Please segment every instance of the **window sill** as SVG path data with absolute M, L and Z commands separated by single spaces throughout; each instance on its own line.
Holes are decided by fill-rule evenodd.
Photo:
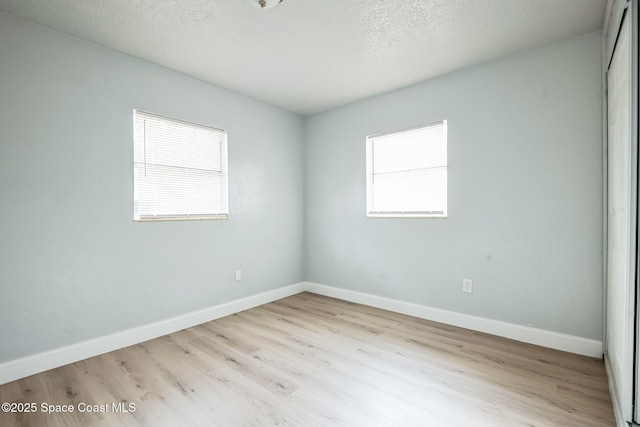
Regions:
M 388 214 L 384 213 L 376 214 L 372 214 L 368 213 L 366 218 L 446 218 L 449 216 L 446 214 L 413 214 L 409 213 L 405 214 L 397 213 L 390 213 Z
M 219 220 L 228 220 L 230 216 L 226 215 L 220 215 L 218 216 L 208 216 L 204 217 L 200 216 L 188 217 L 180 217 L 172 218 L 168 217 L 154 218 L 134 218 L 133 221 L 136 222 L 164 222 L 171 221 L 169 222 L 176 221 L 196 221 Z

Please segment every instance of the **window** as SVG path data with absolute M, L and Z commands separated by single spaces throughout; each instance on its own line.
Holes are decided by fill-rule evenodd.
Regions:
M 447 217 L 447 121 L 443 121 L 410 129 L 371 136 L 367 137 L 367 217 Z
M 214 219 L 228 219 L 227 160 L 227 136 L 225 131 L 217 129 L 134 110 L 134 221 L 153 220 Z

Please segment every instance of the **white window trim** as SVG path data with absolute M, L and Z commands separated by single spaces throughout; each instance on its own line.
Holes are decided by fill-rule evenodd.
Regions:
M 220 166 L 222 179 L 221 192 L 222 212 L 209 214 L 190 214 L 160 215 L 147 215 L 143 216 L 136 213 L 135 207 L 133 221 L 137 222 L 179 221 L 223 220 L 227 220 L 229 216 L 228 166 L 227 133 L 225 130 L 197 123 L 182 120 L 140 110 L 134 109 L 133 114 L 134 140 L 134 174 L 136 165 L 135 152 L 136 144 L 135 135 L 136 119 L 137 115 L 159 119 L 165 121 L 174 122 L 191 126 L 219 132 L 222 136 Z M 136 179 L 134 175 L 134 204 L 136 202 L 135 195 Z
M 373 142 L 376 137 L 401 133 L 437 125 L 444 124 L 444 132 L 445 142 L 448 152 L 448 127 L 447 120 L 445 119 L 426 124 L 400 130 L 370 135 L 366 137 L 366 217 L 371 218 L 448 218 L 448 200 L 443 212 L 425 212 L 403 211 L 391 212 L 393 211 L 383 212 L 377 212 L 372 210 L 373 200 Z M 447 163 L 444 167 L 448 170 L 448 159 Z M 447 193 L 448 191 L 448 183 L 447 185 Z

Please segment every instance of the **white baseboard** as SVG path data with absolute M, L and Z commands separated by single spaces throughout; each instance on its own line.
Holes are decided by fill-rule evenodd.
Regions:
M 394 299 L 308 282 L 298 283 L 161 321 L 52 350 L 32 355 L 0 364 L 0 385 L 38 373 L 152 339 L 245 310 L 305 291 L 371 306 L 416 317 L 487 333 L 542 346 L 598 358 L 602 356 L 602 342 L 585 338 L 449 311 Z
M 306 291 L 366 305 L 425 319 L 499 336 L 519 341 L 587 356 L 601 358 L 603 354 L 603 346 L 601 341 L 525 326 L 436 308 L 403 301 L 309 282 L 305 282 L 302 286 Z
M 25 357 L 0 364 L 0 385 L 41 372 L 102 354 L 152 339 L 248 309 L 289 296 L 302 292 L 304 288 L 304 282 L 276 289 L 190 313 L 105 336 Z

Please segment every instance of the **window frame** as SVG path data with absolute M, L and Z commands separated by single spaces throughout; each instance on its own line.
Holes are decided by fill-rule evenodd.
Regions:
M 133 179 L 134 191 L 133 200 L 133 222 L 183 221 L 225 220 L 229 219 L 228 159 L 228 134 L 226 130 L 217 128 L 210 126 L 149 112 L 144 110 L 137 109 L 133 109 L 133 170 L 134 174 Z M 216 133 L 221 140 L 219 149 L 220 153 L 220 171 L 212 169 L 205 169 L 209 171 L 220 173 L 221 180 L 220 191 L 220 201 L 222 208 L 221 212 L 208 214 L 191 214 L 187 213 L 179 214 L 170 214 L 142 215 L 137 211 L 136 206 L 138 202 L 136 166 L 140 163 L 136 157 L 136 149 L 138 144 L 136 128 L 137 124 L 137 120 L 139 116 L 158 120 L 168 123 L 172 122 L 182 125 L 186 125 L 193 129 L 202 129 Z M 188 167 L 183 167 L 186 169 L 193 169 Z M 181 167 L 176 165 L 169 165 L 172 166 Z
M 448 168 L 449 164 L 448 159 L 448 121 L 443 119 L 422 125 L 415 126 L 398 130 L 370 135 L 366 136 L 366 218 L 448 218 Z M 446 162 L 444 166 L 446 179 L 445 184 L 445 204 L 443 212 L 433 211 L 429 212 L 411 211 L 373 211 L 374 195 L 374 143 L 376 138 L 398 134 L 406 133 L 422 129 L 426 129 L 435 126 L 443 126 L 445 156 Z M 419 169 L 434 169 L 437 167 L 425 167 Z

